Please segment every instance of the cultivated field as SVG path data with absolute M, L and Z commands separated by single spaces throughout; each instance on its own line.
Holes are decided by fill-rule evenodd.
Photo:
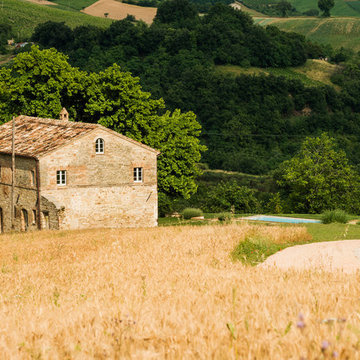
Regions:
M 149 24 L 151 24 L 157 12 L 157 8 L 144 7 L 122 3 L 116 0 L 100 0 L 85 9 L 84 8 L 83 12 L 90 15 L 100 17 L 105 17 L 105 13 L 107 17 L 113 19 L 119 20 L 124 19 L 128 15 L 133 15 L 137 20 L 141 20 Z
M 231 225 L 164 227 L 152 229 L 103 230 L 0 235 L 0 353 L 2 359 L 110 359 L 114 358 L 151 359 L 300 359 L 321 359 L 333 357 L 359 359 L 360 303 L 360 283 L 357 275 L 315 272 L 283 272 L 246 266 L 231 260 L 230 254 L 236 245 L 247 236 L 268 236 L 273 242 L 296 241 L 306 236 L 306 228 L 300 227 Z
M 283 76 L 290 79 L 296 79 L 302 81 L 305 86 L 333 85 L 336 89 L 336 85 L 333 84 L 330 79 L 335 72 L 339 70 L 339 66 L 337 65 L 328 63 L 327 61 L 314 59 L 309 59 L 304 65 L 296 67 L 284 68 L 264 68 L 250 67 L 246 68 L 233 65 L 221 65 L 216 67 L 218 71 L 232 73 L 236 75 L 246 74 L 257 75 L 262 74 L 279 76 Z
M 110 25 L 112 21 L 108 19 L 95 18 L 91 16 L 75 11 L 60 10 L 53 5 L 49 6 L 45 5 L 40 5 L 24 0 L 1 0 L 0 17 L 0 22 L 11 24 L 16 40 L 25 40 L 29 39 L 37 25 L 44 22 L 49 21 L 65 22 L 69 26 L 72 28 L 82 25 L 89 25 L 89 24 L 105 28 Z
M 360 44 L 359 40 L 360 32 L 360 18 L 343 18 L 339 17 L 323 18 L 302 17 L 280 18 L 258 17 L 254 17 L 254 22 L 263 26 L 274 25 L 283 30 L 296 32 L 304 35 L 310 40 L 326 44 L 330 44 L 335 48 L 345 47 L 350 48 L 356 51 L 360 51 Z

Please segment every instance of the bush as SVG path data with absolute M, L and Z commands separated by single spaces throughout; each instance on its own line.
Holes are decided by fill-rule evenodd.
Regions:
M 193 217 L 198 217 L 203 215 L 203 213 L 201 209 L 193 208 L 187 208 L 183 210 L 182 215 L 184 219 L 191 219 Z
M 336 222 L 339 223 L 347 223 L 349 218 L 346 212 L 342 210 L 328 210 L 323 213 L 321 218 L 322 222 L 322 223 L 327 224 Z
M 206 211 L 211 212 L 215 212 L 229 211 L 233 208 L 235 209 L 235 213 L 257 213 L 261 210 L 261 205 L 256 196 L 256 190 L 248 188 L 249 187 L 239 185 L 236 181 L 232 181 L 226 182 L 221 181 L 217 186 L 210 190 L 208 194 L 207 201 Z
M 308 10 L 302 13 L 305 15 L 308 16 L 317 16 L 319 15 L 319 11 L 316 9 L 312 9 Z
M 222 213 L 218 215 L 218 220 L 222 222 L 225 222 L 226 220 L 226 222 L 231 220 L 232 216 L 232 214 L 230 213 Z

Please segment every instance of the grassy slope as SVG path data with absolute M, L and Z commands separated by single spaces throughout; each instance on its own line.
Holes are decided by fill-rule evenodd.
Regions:
M 325 61 L 317 60 L 308 60 L 305 65 L 292 68 L 281 69 L 277 68 L 267 68 L 265 69 L 253 67 L 247 68 L 231 65 L 217 66 L 217 69 L 222 72 L 229 72 L 237 75 L 242 74 L 252 74 L 256 75 L 261 74 L 272 74 L 278 76 L 282 76 L 289 78 L 301 80 L 306 86 L 316 86 L 324 84 L 333 85 L 330 80 L 331 75 L 336 71 L 337 67 L 338 66 L 330 64 Z
M 64 9 L 76 10 L 77 11 L 81 10 L 91 5 L 97 1 L 98 0 L 48 0 L 60 5 L 58 6 Z
M 12 25 L 14 34 L 21 40 L 29 38 L 37 24 L 49 21 L 64 21 L 68 26 L 73 27 L 80 25 L 90 24 L 104 28 L 111 24 L 111 20 L 94 17 L 78 12 L 62 10 L 50 6 L 38 5 L 22 0 L 2 0 L 3 6 L 0 12 L 0 23 L 8 23 Z
M 347 2 L 343 0 L 336 0 L 334 8 L 330 11 L 333 16 L 360 16 L 360 13 L 349 6 Z M 303 12 L 307 10 L 314 9 L 318 9 L 317 2 L 318 4 L 318 0 L 289 0 L 298 11 Z
M 270 25 L 275 25 L 285 31 L 294 31 L 307 36 L 310 40 L 326 44 L 331 44 L 334 48 L 338 48 L 342 46 L 350 48 L 356 51 L 360 51 L 360 44 L 359 40 L 360 32 L 360 18 L 339 18 L 334 17 L 328 18 L 315 18 L 310 17 L 286 18 L 263 18 L 259 17 L 254 19 L 255 23 L 265 26 Z
M 336 0 L 335 5 L 333 9 L 331 9 L 331 16 L 351 16 L 360 17 L 360 9 L 356 3 L 360 3 L 358 0 L 349 2 L 345 0 Z M 299 12 L 303 12 L 311 9 L 315 9 L 319 10 L 317 4 L 319 0 L 288 0 Z M 275 4 L 278 1 L 274 0 L 243 0 L 245 4 L 251 8 L 261 5 Z M 356 4 L 355 6 L 352 4 Z

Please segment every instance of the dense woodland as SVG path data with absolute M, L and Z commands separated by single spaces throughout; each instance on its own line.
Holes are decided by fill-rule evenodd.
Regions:
M 31 39 L 45 48 L 54 47 L 68 55 L 70 64 L 90 73 L 99 73 L 117 62 L 122 70 L 126 70 L 139 77 L 143 89 L 150 92 L 155 99 L 164 98 L 166 106 L 164 110 L 194 111 L 202 127 L 201 142 L 208 147 L 201 160 L 211 168 L 238 171 L 250 174 L 268 174 L 296 153 L 306 136 L 315 136 L 325 132 L 334 137 L 352 165 L 359 167 L 360 137 L 360 63 L 356 56 L 344 63 L 339 73 L 334 75 L 333 81 L 339 86 L 340 91 L 331 86 L 306 87 L 302 82 L 282 77 L 246 75 L 237 76 L 219 72 L 215 66 L 223 64 L 264 67 L 284 67 L 302 65 L 307 59 L 329 56 L 336 62 L 348 60 L 343 51 L 335 54 L 331 48 L 312 43 L 299 34 L 283 32 L 272 26 L 265 28 L 255 25 L 248 15 L 223 4 L 214 5 L 205 16 L 200 17 L 192 4 L 185 0 L 164 1 L 159 7 L 154 23 L 150 26 L 136 21 L 130 16 L 125 20 L 113 22 L 111 26 L 105 30 L 92 26 L 80 26 L 72 30 L 64 24 L 49 22 L 38 25 Z M 77 111 L 77 119 L 87 121 L 86 114 Z

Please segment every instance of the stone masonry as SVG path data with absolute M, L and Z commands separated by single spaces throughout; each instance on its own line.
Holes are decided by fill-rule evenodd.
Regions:
M 85 124 L 68 121 L 67 112 L 63 111 L 61 115 L 62 120 L 42 119 L 23 116 L 16 119 L 16 145 L 15 230 L 34 230 L 38 228 L 61 229 L 77 229 L 105 227 L 148 227 L 157 225 L 157 151 L 97 124 Z M 1 231 L 11 231 L 10 211 L 11 175 L 11 150 L 9 133 L 12 122 L 0 126 L 0 219 Z M 40 219 L 37 219 L 39 208 L 37 202 L 40 195 Z M 134 175 L 135 169 L 141 173 L 140 179 Z M 100 140 L 102 144 L 101 151 L 95 146 Z M 37 175 L 40 183 L 37 188 Z

